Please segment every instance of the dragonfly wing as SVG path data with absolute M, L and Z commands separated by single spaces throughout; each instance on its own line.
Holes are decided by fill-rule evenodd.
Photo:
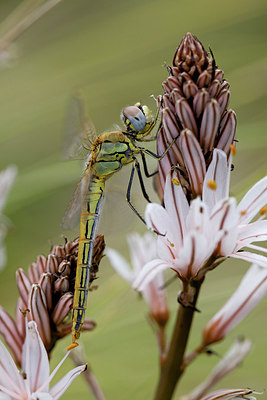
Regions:
M 78 222 L 80 217 L 81 211 L 81 206 L 86 194 L 88 190 L 90 175 L 86 170 L 81 180 L 76 187 L 70 202 L 66 210 L 62 220 L 61 225 L 63 229 L 72 229 Z
M 85 102 L 81 93 L 80 92 L 71 98 L 68 108 L 66 116 L 66 121 L 65 136 L 63 144 L 63 155 L 64 159 L 83 159 L 90 150 L 92 144 L 95 140 L 97 136 L 95 128 L 92 122 L 88 116 L 86 112 Z

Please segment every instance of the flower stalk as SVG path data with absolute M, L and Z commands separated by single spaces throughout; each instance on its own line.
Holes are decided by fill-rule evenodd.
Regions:
M 179 306 L 176 320 L 168 352 L 164 363 L 162 366 L 160 377 L 154 399 L 157 400 L 169 400 L 171 399 L 179 379 L 184 371 L 182 367 L 185 352 L 194 315 L 200 288 L 203 281 L 204 280 L 192 282 L 187 288 L 191 293 L 191 307 L 184 307 L 181 303 Z

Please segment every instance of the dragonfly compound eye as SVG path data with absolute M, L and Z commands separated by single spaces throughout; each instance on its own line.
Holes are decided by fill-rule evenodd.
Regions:
M 146 118 L 143 112 L 139 107 L 135 106 L 129 106 L 125 108 L 124 108 L 122 112 L 122 119 L 126 126 L 128 131 L 131 132 L 139 132 L 143 130 L 145 128 L 146 124 Z

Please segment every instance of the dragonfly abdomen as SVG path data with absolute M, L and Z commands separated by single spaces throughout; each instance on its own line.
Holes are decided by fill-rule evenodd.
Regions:
M 87 302 L 87 298 L 90 282 L 90 272 L 95 238 L 97 233 L 97 227 L 101 211 L 101 207 L 104 196 L 104 189 L 105 181 L 95 176 L 93 176 L 90 181 L 87 194 L 83 202 L 80 223 L 79 247 L 77 265 L 73 303 L 73 312 L 72 319 L 73 323 L 72 328 L 73 343 L 69 347 L 69 349 L 76 346 L 76 341 L 79 337 L 81 328 L 84 321 Z

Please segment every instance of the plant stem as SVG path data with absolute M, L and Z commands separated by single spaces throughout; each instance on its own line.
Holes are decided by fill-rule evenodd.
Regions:
M 178 381 L 183 372 L 182 366 L 186 347 L 194 314 L 196 304 L 202 281 L 196 281 L 191 283 L 191 284 L 187 289 L 192 292 L 192 300 L 190 303 L 193 307 L 185 307 L 180 304 L 178 310 L 177 317 L 171 341 L 167 356 L 161 370 L 161 373 L 154 399 L 157 400 L 169 400 L 171 399 Z
M 185 369 L 190 363 L 194 361 L 196 357 L 197 357 L 202 353 L 206 351 L 206 347 L 205 344 L 200 344 L 200 345 L 189 353 L 185 355 L 184 359 L 183 368 Z

